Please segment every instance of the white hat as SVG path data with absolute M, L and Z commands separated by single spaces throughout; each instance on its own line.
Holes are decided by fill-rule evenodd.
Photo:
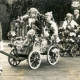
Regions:
M 67 17 L 71 17 L 74 16 L 70 13 L 67 13 L 66 16 Z
M 29 8 L 31 9 L 27 12 L 31 13 L 35 13 L 39 14 L 39 11 L 35 8 Z
M 50 16 L 52 18 L 53 17 L 52 12 L 53 11 L 45 13 L 45 16 Z
M 76 9 L 74 11 L 79 13 L 79 11 L 80 10 Z

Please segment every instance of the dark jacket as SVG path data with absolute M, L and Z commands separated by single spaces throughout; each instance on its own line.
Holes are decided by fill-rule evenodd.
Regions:
M 80 14 L 77 19 L 75 17 L 74 15 L 74 19 L 80 26 Z

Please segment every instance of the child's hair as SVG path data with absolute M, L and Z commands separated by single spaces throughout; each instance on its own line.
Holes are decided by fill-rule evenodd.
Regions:
M 73 19 L 73 15 L 71 13 L 67 13 L 65 19 L 66 21 L 70 16 L 71 20 Z
M 37 16 L 39 14 L 40 14 L 38 10 L 35 8 L 30 8 L 30 10 L 28 12 L 29 16 L 31 16 L 31 14 L 35 14 Z
M 45 16 L 50 16 L 52 21 L 53 20 L 54 20 L 52 12 L 53 11 L 45 13 Z

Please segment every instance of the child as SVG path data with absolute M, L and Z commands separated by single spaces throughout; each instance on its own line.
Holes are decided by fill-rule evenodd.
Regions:
M 58 43 L 59 41 L 58 32 L 58 28 L 56 24 L 53 19 L 52 12 L 47 12 L 45 15 L 45 19 L 43 33 L 45 38 L 49 41 L 51 39 L 53 41 Z

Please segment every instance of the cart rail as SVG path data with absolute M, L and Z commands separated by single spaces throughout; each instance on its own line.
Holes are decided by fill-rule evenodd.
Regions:
M 16 59 L 16 57 L 12 55 L 0 50 L 0 54 L 1 53 L 11 58 Z

